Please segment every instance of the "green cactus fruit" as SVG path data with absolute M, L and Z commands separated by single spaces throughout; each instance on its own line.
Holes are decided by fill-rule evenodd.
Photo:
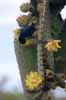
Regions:
M 33 16 L 31 20 L 31 21 L 33 24 L 37 24 L 38 20 L 36 16 Z
M 17 19 L 17 21 L 19 25 L 20 26 L 24 26 L 28 25 L 29 21 L 29 16 L 27 15 L 22 15 L 24 16 L 20 15 Z
M 26 3 L 20 6 L 20 10 L 23 12 L 28 12 L 30 8 L 30 4 L 28 3 Z

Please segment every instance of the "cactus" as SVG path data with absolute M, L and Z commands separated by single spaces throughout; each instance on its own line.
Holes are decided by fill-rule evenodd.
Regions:
M 64 88 L 65 82 L 64 84 L 65 77 L 66 76 L 62 74 L 64 73 L 60 73 L 60 70 L 57 74 L 55 69 L 58 69 L 55 66 L 59 64 L 54 60 L 56 59 L 58 54 L 57 53 L 49 52 L 47 48 L 45 48 L 45 45 L 49 42 L 55 40 L 57 37 L 57 39 L 61 39 L 62 38 L 58 38 L 60 34 L 63 22 L 60 18 L 59 15 L 59 13 L 62 8 L 65 4 L 66 2 L 63 0 L 62 5 L 61 4 L 59 0 L 56 1 L 58 2 L 51 0 L 31 0 L 30 4 L 26 5 L 27 4 L 25 4 L 20 7 L 21 11 L 27 12 L 28 10 L 30 14 L 30 17 L 26 16 L 23 15 L 23 16 L 17 18 L 17 21 L 20 28 L 19 31 L 21 31 L 19 35 L 17 35 L 18 39 L 15 38 L 14 41 L 14 46 L 17 60 L 19 68 L 22 81 L 23 82 L 24 92 L 27 97 L 26 100 L 55 100 L 55 99 L 50 93 L 50 89 L 55 88 L 57 87 L 55 86 L 59 86 Z M 38 72 L 40 75 L 44 80 L 40 87 L 37 88 L 32 91 L 27 89 L 25 83 L 25 78 L 27 79 L 29 78 L 26 78 L 31 71 L 36 72 Z M 21 32 L 24 36 L 23 39 L 28 41 L 30 39 L 32 40 L 32 44 L 27 46 L 25 46 L 25 44 L 20 43 L 19 39 Z M 22 31 L 21 29 L 25 30 L 26 26 L 28 27 L 32 25 L 34 25 L 35 29 L 36 28 L 35 32 L 34 31 L 29 32 L 30 31 L 22 33 Z M 59 46 L 57 42 L 56 42 L 55 46 L 53 50 L 59 48 Z M 57 9 L 56 5 L 58 5 L 59 3 L 59 7 Z M 33 73 L 31 77 L 30 79 L 34 78 L 33 77 Z M 37 33 L 37 37 L 35 37 L 35 33 L 36 33 Z M 35 78 L 32 82 L 36 82 Z M 29 81 L 27 85 L 28 87 L 29 85 Z M 30 33 L 29 35 L 28 32 Z M 29 5 L 29 7 L 27 6 Z M 56 17 L 55 15 L 56 13 Z M 58 28 L 57 26 L 58 24 Z M 53 8 L 54 7 L 56 8 Z M 60 53 L 60 50 L 59 51 Z M 62 55 L 62 52 L 61 53 Z

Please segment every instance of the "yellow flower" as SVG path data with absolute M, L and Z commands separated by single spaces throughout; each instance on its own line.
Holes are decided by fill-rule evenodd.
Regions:
M 62 47 L 58 44 L 61 43 L 61 40 L 50 40 L 45 46 L 46 49 L 51 52 L 52 51 L 59 51 L 57 50 L 61 48 Z
M 41 84 L 43 80 L 43 77 L 37 72 L 30 72 L 30 74 L 26 76 L 25 83 L 25 84 L 27 88 L 28 89 L 32 91 L 33 90 L 37 89 Z
M 20 30 L 16 28 L 13 32 L 14 32 L 14 39 L 18 40 L 20 34 Z
M 30 46 L 32 44 L 32 40 L 30 39 L 26 39 L 26 44 L 25 42 L 24 46 Z

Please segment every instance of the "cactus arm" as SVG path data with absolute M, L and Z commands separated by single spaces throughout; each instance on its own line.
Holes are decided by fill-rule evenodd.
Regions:
M 21 78 L 23 85 L 25 96 L 27 96 L 26 100 L 33 100 L 33 96 L 34 97 L 36 93 L 28 92 L 26 89 L 24 81 L 27 74 L 29 74 L 30 71 L 36 71 L 37 69 L 37 63 L 36 65 L 37 61 L 37 48 L 36 50 L 37 46 L 35 45 L 34 47 L 34 45 L 26 47 L 21 45 L 18 40 L 14 40 L 14 46 L 17 60 L 20 72 Z
M 20 72 L 21 78 L 23 85 L 25 96 L 27 96 L 26 100 L 32 100 L 32 99 L 34 95 L 34 93 L 31 93 L 27 91 L 26 90 L 24 81 L 26 76 L 29 72 L 33 70 L 36 71 L 36 58 L 37 60 L 36 56 L 37 58 L 36 53 L 37 53 L 35 45 L 34 47 L 26 47 L 26 48 L 21 45 L 20 44 L 18 41 L 14 41 L 14 44 L 16 56 L 19 68 Z

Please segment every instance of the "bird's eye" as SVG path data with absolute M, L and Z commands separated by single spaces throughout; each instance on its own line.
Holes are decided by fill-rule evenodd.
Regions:
M 26 42 L 26 40 L 24 39 L 18 41 L 22 44 L 25 44 Z
M 26 41 L 24 38 L 22 41 L 22 43 L 23 45 Z

